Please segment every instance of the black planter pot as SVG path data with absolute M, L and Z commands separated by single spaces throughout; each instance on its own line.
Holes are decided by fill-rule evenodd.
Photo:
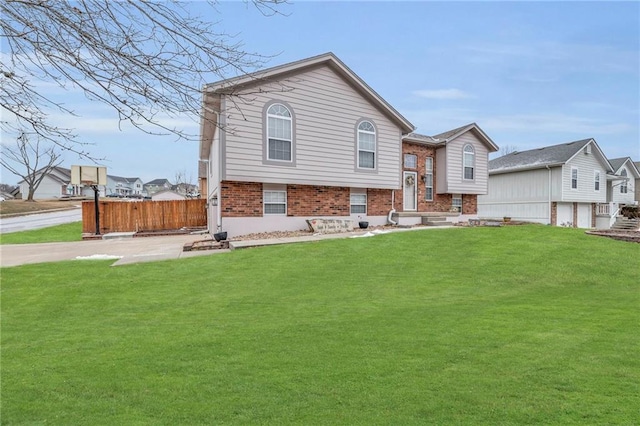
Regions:
M 359 224 L 360 229 L 364 229 L 368 228 L 369 225 L 368 221 L 360 221 Z
M 220 232 L 214 234 L 214 238 L 216 242 L 219 242 L 227 239 L 227 232 Z

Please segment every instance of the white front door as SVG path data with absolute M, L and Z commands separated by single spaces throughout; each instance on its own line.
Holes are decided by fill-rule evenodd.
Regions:
M 404 198 L 403 209 L 405 211 L 416 211 L 417 209 L 416 201 L 417 201 L 417 172 L 403 172 L 403 200 Z

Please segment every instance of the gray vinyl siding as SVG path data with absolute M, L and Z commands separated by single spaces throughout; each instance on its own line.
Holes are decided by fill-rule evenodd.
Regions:
M 446 192 L 450 193 L 475 194 L 487 194 L 488 155 L 488 149 L 472 132 L 468 132 L 446 144 Z M 475 150 L 475 167 L 473 180 L 467 180 L 463 179 L 463 149 L 466 144 L 471 144 Z
M 321 185 L 395 189 L 400 187 L 401 130 L 379 110 L 366 100 L 349 84 L 325 65 L 296 75 L 285 80 L 240 91 L 232 98 L 226 95 L 224 115 L 227 131 L 221 137 L 223 161 L 223 180 L 230 180 L 292 184 Z M 263 160 L 263 108 L 266 103 L 274 100 L 284 102 L 292 108 L 295 115 L 294 137 L 295 141 L 295 166 L 266 164 Z M 377 130 L 377 169 L 373 172 L 360 172 L 356 170 L 356 123 L 362 119 L 372 120 Z
M 586 154 L 581 150 L 562 167 L 562 201 L 567 202 L 591 202 L 602 203 L 606 202 L 606 173 L 600 162 L 594 153 Z M 571 173 L 572 168 L 578 168 L 578 189 L 571 189 Z M 600 191 L 595 191 L 594 184 L 594 170 L 600 170 Z
M 478 195 L 478 216 L 484 218 L 495 218 L 510 217 L 515 220 L 523 220 L 542 223 L 549 223 L 549 193 L 550 189 L 549 180 L 549 172 L 546 168 L 526 171 L 491 175 L 488 181 L 488 195 Z
M 623 169 L 626 170 L 627 176 L 629 179 L 627 182 L 627 193 L 621 193 L 620 189 L 622 182 L 620 181 L 614 181 L 612 189 L 612 201 L 618 203 L 629 204 L 633 204 L 635 197 L 635 186 L 636 182 L 634 178 L 635 178 L 635 174 L 633 170 L 626 164 L 618 170 L 616 174 L 621 174 Z

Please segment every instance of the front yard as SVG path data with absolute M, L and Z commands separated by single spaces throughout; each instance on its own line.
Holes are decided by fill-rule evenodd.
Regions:
M 2 269 L 2 422 L 8 424 L 606 424 L 637 424 L 640 400 L 640 341 L 637 328 L 640 321 L 640 245 L 586 235 L 581 230 L 535 226 L 430 230 L 252 249 L 181 260 L 110 268 L 110 261 L 74 262 L 22 266 Z

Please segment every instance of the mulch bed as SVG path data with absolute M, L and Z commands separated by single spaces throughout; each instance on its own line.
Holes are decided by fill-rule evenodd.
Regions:
M 631 231 L 609 230 L 594 230 L 592 231 L 586 231 L 587 234 L 592 235 L 601 236 L 623 241 L 638 243 L 640 243 L 640 231 Z

